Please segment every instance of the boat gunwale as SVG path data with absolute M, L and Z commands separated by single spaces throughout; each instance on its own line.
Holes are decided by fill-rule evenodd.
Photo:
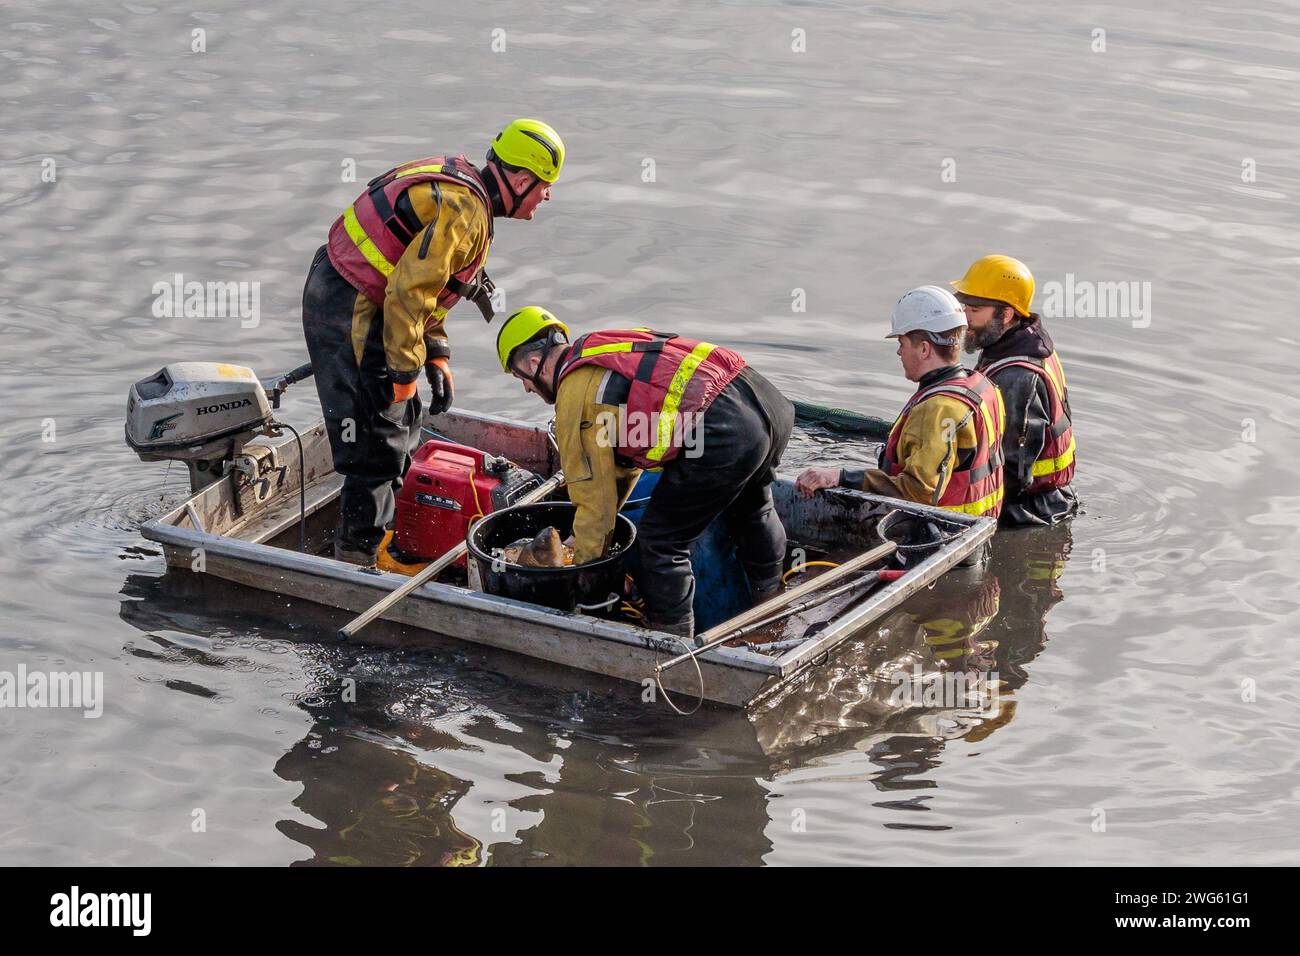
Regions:
M 912 568 L 903 577 L 872 594 L 856 608 L 838 619 L 817 638 L 797 645 L 777 659 L 783 679 L 791 677 L 820 656 L 902 603 L 914 593 L 933 584 L 944 574 L 990 540 L 997 530 L 996 519 L 959 514 L 929 506 L 915 505 L 916 509 L 951 522 L 966 525 L 970 530 L 955 547 L 941 549 Z M 847 493 L 875 502 L 891 503 L 894 499 L 846 489 Z

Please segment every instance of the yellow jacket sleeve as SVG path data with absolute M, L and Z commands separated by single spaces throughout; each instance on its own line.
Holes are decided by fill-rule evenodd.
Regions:
M 587 365 L 568 374 L 559 387 L 556 404 L 556 435 L 569 498 L 577 506 L 574 526 L 575 548 L 574 564 L 588 563 L 605 555 L 611 543 L 617 514 L 640 474 L 640 469 L 620 467 L 615 458 L 619 412 L 618 406 L 597 403 L 596 398 L 607 370 Z
M 934 504 L 943 494 L 957 464 L 960 451 L 976 447 L 977 439 L 970 408 L 957 399 L 942 395 L 936 395 L 924 400 L 910 411 L 900 434 L 896 453 L 903 470 L 893 477 L 878 469 L 870 469 L 864 472 L 862 490 L 928 505 Z
M 445 314 L 436 301 L 451 276 L 469 266 L 488 250 L 490 223 L 484 206 L 466 185 L 440 182 L 441 205 L 435 201 L 434 183 L 422 183 L 407 191 L 414 213 L 425 226 L 405 250 L 388 279 L 383 310 L 385 352 L 390 378 L 397 383 L 413 382 L 428 358 L 451 354 L 445 331 Z M 434 230 L 422 257 L 420 253 L 429 229 Z

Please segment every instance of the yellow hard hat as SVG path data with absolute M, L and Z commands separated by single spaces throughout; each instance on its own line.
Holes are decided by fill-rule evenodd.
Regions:
M 964 277 L 949 283 L 957 291 L 967 295 L 1004 302 L 1010 305 L 1022 316 L 1029 316 L 1035 288 L 1035 281 L 1031 272 L 1023 262 L 1010 256 L 994 254 L 983 257 L 971 264 Z
M 552 126 L 535 119 L 520 118 L 511 122 L 497 135 L 489 151 L 489 159 L 494 157 L 506 164 L 528 170 L 547 183 L 553 183 L 558 180 L 565 156 L 565 145 Z
M 562 332 L 567 340 L 569 330 L 565 325 L 546 309 L 536 306 L 527 306 L 512 313 L 499 330 L 496 343 L 498 355 L 504 372 L 510 373 L 509 363 L 512 353 L 522 345 L 537 339 L 549 328 L 556 328 Z

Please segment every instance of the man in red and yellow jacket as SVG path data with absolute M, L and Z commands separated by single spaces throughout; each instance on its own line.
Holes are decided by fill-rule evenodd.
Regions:
M 375 178 L 333 224 L 327 244 L 317 251 L 303 293 L 303 323 L 336 470 L 344 478 L 334 552 L 336 559 L 373 567 L 386 528 L 394 516 L 394 496 L 418 438 L 421 409 L 416 383 L 422 368 L 432 388 L 431 413 L 447 411 L 454 397 L 446 314 L 462 298 L 471 298 L 490 322 L 492 284 L 483 268 L 492 242 L 494 217 L 531 220 L 539 204 L 547 200 L 564 162 L 564 144 L 552 128 L 538 120 L 522 119 L 511 122 L 495 139 L 480 169 L 462 155 L 429 157 L 399 166 Z
M 818 489 L 838 486 L 856 489 L 979 516 L 998 517 L 1003 498 L 1001 440 L 1006 414 L 996 386 L 978 371 L 968 371 L 959 364 L 962 338 L 967 325 L 962 305 L 944 288 L 924 285 L 904 295 L 894 309 L 889 337 L 898 339 L 898 354 L 906 377 L 919 386 L 894 423 L 876 469 L 850 470 L 837 467 L 807 468 L 796 480 L 796 489 L 809 498 Z
M 531 305 L 512 314 L 498 334 L 497 347 L 501 366 L 556 409 L 555 430 L 568 495 L 577 508 L 574 524 L 575 565 L 601 558 L 610 548 L 618 511 L 643 468 L 663 468 L 639 525 L 631 568 L 646 605 L 647 626 L 690 638 L 694 632 L 694 582 L 689 547 L 719 515 L 724 516 L 756 598 L 764 599 L 779 589 L 787 536 L 774 508 L 770 486 L 795 421 L 793 404 L 733 350 L 669 333 L 645 329 L 601 330 L 568 341 L 568 329 L 548 311 Z

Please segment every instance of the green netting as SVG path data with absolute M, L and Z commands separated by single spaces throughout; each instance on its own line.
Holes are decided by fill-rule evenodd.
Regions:
M 834 430 L 863 436 L 878 441 L 884 441 L 888 436 L 892 421 L 844 409 L 794 401 L 797 422 L 806 425 L 820 425 Z

